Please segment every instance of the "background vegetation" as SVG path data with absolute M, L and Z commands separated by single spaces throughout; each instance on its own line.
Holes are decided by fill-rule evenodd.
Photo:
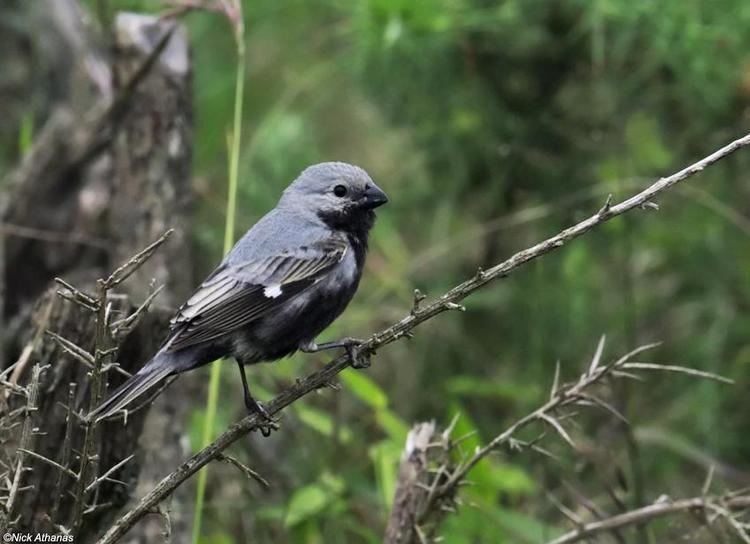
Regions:
M 365 278 L 353 305 L 324 337 L 363 336 L 409 312 L 414 287 L 430 296 L 600 208 L 609 192 L 618 200 L 652 179 L 680 168 L 747 130 L 750 99 L 750 4 L 744 1 L 652 0 L 287 0 L 245 1 L 247 70 L 236 226 L 238 236 L 274 204 L 282 189 L 306 164 L 339 159 L 364 166 L 392 198 L 379 214 Z M 210 468 L 201 542 L 379 542 L 392 498 L 396 467 L 408 427 L 417 420 L 434 419 L 444 425 L 460 413 L 457 434 L 478 431 L 465 445 L 468 452 L 546 398 L 558 359 L 565 378 L 584 370 L 601 334 L 607 334 L 610 357 L 647 342 L 663 342 L 652 359 L 716 372 L 736 380 L 732 387 L 665 374 L 616 388 L 614 402 L 632 423 L 630 429 L 607 415 L 586 416 L 571 431 L 580 447 L 575 456 L 553 436 L 544 443 L 557 458 L 527 453 L 498 456 L 477 466 L 458 514 L 449 518 L 442 535 L 451 543 L 539 542 L 569 527 L 554 501 L 579 509 L 584 495 L 610 513 L 668 496 L 697 496 L 710 466 L 716 464 L 718 485 L 735 488 L 749 482 L 750 282 L 748 153 L 735 155 L 659 201 L 660 210 L 619 219 L 467 300 L 467 313 L 445 315 L 419 330 L 415 339 L 384 348 L 368 372 L 345 371 L 341 388 L 295 404 L 282 419 L 282 431 L 265 440 L 255 435 L 232 451 L 273 483 L 267 492 L 240 480 L 232 468 Z M 208 273 L 221 257 L 227 184 L 227 137 L 234 105 L 235 43 L 225 21 L 201 12 L 187 17 L 193 45 L 196 116 L 194 233 L 196 278 Z M 250 377 L 265 398 L 326 357 L 305 355 L 250 370 Z M 237 374 L 224 369 L 218 427 L 244 413 Z M 4 162 L 12 162 L 38 113 L 31 102 L 2 147 Z M 162 10 L 160 2 L 111 0 L 103 14 L 91 0 L 91 16 L 106 18 L 114 9 Z M 689 522 L 671 520 L 656 529 L 690 542 Z M 196 399 L 190 443 L 200 444 L 203 399 Z

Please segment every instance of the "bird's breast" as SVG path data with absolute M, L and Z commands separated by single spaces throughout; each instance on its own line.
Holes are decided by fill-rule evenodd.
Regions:
M 343 259 L 309 288 L 280 306 L 276 311 L 267 314 L 252 326 L 253 345 L 258 346 L 266 355 L 263 359 L 273 359 L 282 357 L 296 350 L 301 343 L 312 340 L 333 322 L 344 310 L 351 300 L 358 286 L 361 273 L 353 251 L 347 251 Z

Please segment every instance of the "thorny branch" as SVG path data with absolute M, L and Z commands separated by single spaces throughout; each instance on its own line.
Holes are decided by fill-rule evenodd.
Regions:
M 26 410 L 19 446 L 16 452 L 16 464 L 13 478 L 3 512 L 0 516 L 0 533 L 5 534 L 8 528 L 13 522 L 15 500 L 21 488 L 24 472 L 28 470 L 27 461 L 30 452 L 33 448 L 34 438 L 37 431 L 34 424 L 35 420 L 35 414 L 38 408 L 37 402 L 41 375 L 45 367 L 36 364 L 33 369 L 30 382 L 25 391 L 27 399 Z
M 710 524 L 718 518 L 724 519 L 744 543 L 750 542 L 749 534 L 750 524 L 740 522 L 734 517 L 733 513 L 739 510 L 747 510 L 750 506 L 750 496 L 736 496 L 732 493 L 720 496 L 709 497 L 705 496 L 675 500 L 664 497 L 649 505 L 604 519 L 582 524 L 578 528 L 551 541 L 547 544 L 569 544 L 585 540 L 596 534 L 650 521 L 656 518 L 682 512 L 693 512 L 698 511 L 707 514 L 707 520 Z
M 606 410 L 620 419 L 625 419 L 616 409 L 602 400 L 590 394 L 587 390 L 608 374 L 616 377 L 631 376 L 630 372 L 648 370 L 665 370 L 687 374 L 696 377 L 712 379 L 725 383 L 734 383 L 726 378 L 710 373 L 673 365 L 668 366 L 631 362 L 633 357 L 659 344 L 650 344 L 641 346 L 626 354 L 609 365 L 601 366 L 601 358 L 605 342 L 602 336 L 588 371 L 580 376 L 576 382 L 568 385 L 558 386 L 559 373 L 556 373 L 549 400 L 535 411 L 520 419 L 482 448 L 478 449 L 470 459 L 459 469 L 455 471 L 432 499 L 437 502 L 441 497 L 452 495 L 460 482 L 464 481 L 468 473 L 476 464 L 493 451 L 507 444 L 514 445 L 513 436 L 522 428 L 535 421 L 541 421 L 547 424 L 553 429 L 575 450 L 575 444 L 559 420 L 554 414 L 557 409 L 572 405 L 596 405 Z M 425 509 L 430 510 L 433 505 L 428 503 Z
M 61 465 L 64 469 L 59 471 L 55 487 L 55 496 L 52 509 L 50 515 L 52 519 L 56 519 L 58 510 L 60 506 L 62 498 L 64 486 L 63 486 L 71 458 L 73 429 L 75 420 L 75 415 L 73 411 L 75 400 L 75 395 L 77 388 L 77 383 L 69 382 L 68 396 L 66 408 L 66 425 L 62 448 Z
M 17 368 L 24 362 L 23 357 L 0 374 L 0 383 L 9 395 L 11 391 L 26 398 L 26 405 L 3 416 L 14 425 L 23 425 L 14 458 L 8 464 L 13 466 L 6 472 L 7 492 L 0 505 L 0 533 L 10 530 L 16 522 L 13 517 L 18 495 L 25 489 L 21 484 L 32 460 L 49 465 L 57 471 L 56 485 L 57 495 L 52 504 L 52 512 L 55 517 L 63 501 L 73 499 L 68 528 L 59 525 L 63 529 L 78 535 L 86 514 L 98 508 L 98 488 L 104 482 L 114 482 L 112 475 L 133 459 L 132 455 L 115 463 L 100 475 L 99 466 L 100 431 L 98 425 L 81 417 L 73 408 L 77 387 L 75 383 L 69 384 L 66 409 L 67 418 L 59 463 L 34 450 L 34 437 L 38 430 L 35 425 L 40 376 L 45 367 L 35 364 L 28 384 L 24 387 L 16 383 Z M 95 336 L 91 352 L 68 339 L 46 329 L 46 319 L 41 328 L 59 347 L 87 368 L 90 381 L 89 411 L 93 409 L 101 402 L 105 374 L 111 369 L 121 370 L 113 358 L 117 350 L 117 340 L 123 336 L 123 332 L 133 327 L 153 299 L 154 293 L 130 315 L 112 324 L 112 300 L 111 289 L 123 282 L 145 262 L 171 236 L 171 230 L 118 268 L 107 278 L 98 281 L 96 294 L 86 293 L 60 279 L 56 281 L 62 288 L 56 295 L 80 306 L 95 319 Z M 75 424 L 82 424 L 84 433 L 83 443 L 78 452 L 72 445 Z M 67 478 L 72 480 L 72 491 L 67 492 L 63 484 Z M 20 415 L 20 424 L 10 421 Z M 79 459 L 76 467 L 72 462 L 74 458 Z M 9 382 L 4 378 L 13 372 Z
M 104 384 L 103 375 L 110 368 L 120 368 L 116 365 L 107 363 L 116 350 L 114 341 L 125 330 L 131 328 L 144 312 L 160 289 L 156 289 L 129 317 L 111 324 L 111 317 L 109 295 L 110 290 L 124 281 L 146 262 L 174 231 L 170 229 L 158 239 L 115 270 L 107 278 L 98 280 L 96 297 L 85 293 L 60 279 L 55 280 L 66 290 L 57 293 L 63 298 L 76 303 L 86 310 L 95 315 L 96 323 L 93 355 L 74 343 L 50 331 L 46 333 L 63 349 L 90 369 L 91 389 L 88 411 L 95 409 L 101 401 Z M 74 535 L 79 532 L 87 507 L 87 499 L 101 483 L 108 480 L 110 475 L 132 459 L 131 456 L 117 463 L 101 476 L 97 477 L 99 470 L 99 456 L 95 449 L 100 442 L 100 431 L 97 422 L 84 421 L 84 439 L 78 472 L 70 474 L 75 479 L 74 507 L 71 525 Z M 62 466 L 54 464 L 60 471 L 60 480 L 65 473 L 71 473 L 64 462 Z M 67 438 L 69 434 L 73 415 L 69 407 Z
M 429 304 L 414 309 L 400 321 L 373 335 L 361 345 L 360 351 L 363 355 L 372 354 L 379 348 L 411 334 L 414 328 L 444 312 L 462 308 L 458 303 L 472 293 L 494 280 L 506 276 L 524 264 L 555 250 L 592 229 L 613 218 L 635 209 L 654 209 L 652 200 L 661 193 L 744 147 L 750 144 L 750 133 L 728 144 L 708 156 L 670 176 L 660 179 L 642 191 L 618 204 L 606 206 L 590 217 L 531 247 L 515 254 L 505 261 L 485 271 L 481 269 L 471 278 L 458 285 Z M 118 540 L 139 520 L 206 464 L 215 459 L 230 445 L 262 423 L 257 415 L 253 414 L 246 417 L 232 425 L 212 443 L 179 465 L 173 472 L 166 476 L 130 510 L 114 523 L 103 537 L 99 540 L 99 544 L 110 544 Z M 351 365 L 350 357 L 343 355 L 328 363 L 325 367 L 300 379 L 291 387 L 281 393 L 265 407 L 272 416 L 305 395 L 323 387 L 344 369 Z
M 429 492 L 417 505 L 408 505 L 416 513 L 413 517 L 413 524 L 428 536 L 434 534 L 446 508 L 451 510 L 457 502 L 458 487 L 467 483 L 468 473 L 483 459 L 504 446 L 517 451 L 527 447 L 544 452 L 534 443 L 521 442 L 516 437 L 520 431 L 531 424 L 540 422 L 554 430 L 571 448 L 576 449 L 576 445 L 564 427 L 562 408 L 578 406 L 593 406 L 603 409 L 619 419 L 624 418 L 616 409 L 592 393 L 591 389 L 606 377 L 619 378 L 635 378 L 637 372 L 663 370 L 682 373 L 695 377 L 715 380 L 725 383 L 734 383 L 718 375 L 674 365 L 663 365 L 634 362 L 632 358 L 658 345 L 650 344 L 639 347 L 606 365 L 601 364 L 604 347 L 604 337 L 602 337 L 587 371 L 574 382 L 560 385 L 559 380 L 559 365 L 556 370 L 548 400 L 534 411 L 517 420 L 483 447 L 478 448 L 468 459 L 454 466 L 450 458 L 451 451 L 456 449 L 457 442 L 445 439 L 433 442 L 432 447 L 443 449 L 443 459 L 435 476 L 430 479 Z M 450 427 L 442 436 L 451 436 Z M 410 542 L 410 540 L 395 540 L 392 542 Z

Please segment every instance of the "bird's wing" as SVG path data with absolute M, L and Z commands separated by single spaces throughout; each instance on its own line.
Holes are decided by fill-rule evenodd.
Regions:
M 339 239 L 331 239 L 309 246 L 302 246 L 290 251 L 242 263 L 224 264 L 212 274 L 180 309 L 172 320 L 172 333 L 167 348 L 169 352 L 212 340 L 235 330 L 259 318 L 308 288 L 344 258 L 347 248 L 346 241 Z

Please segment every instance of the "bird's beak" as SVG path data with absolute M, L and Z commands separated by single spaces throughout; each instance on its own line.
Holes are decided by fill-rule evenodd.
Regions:
M 362 208 L 369 209 L 374 209 L 388 202 L 388 197 L 378 186 L 373 183 L 368 184 L 368 185 L 359 201 Z

